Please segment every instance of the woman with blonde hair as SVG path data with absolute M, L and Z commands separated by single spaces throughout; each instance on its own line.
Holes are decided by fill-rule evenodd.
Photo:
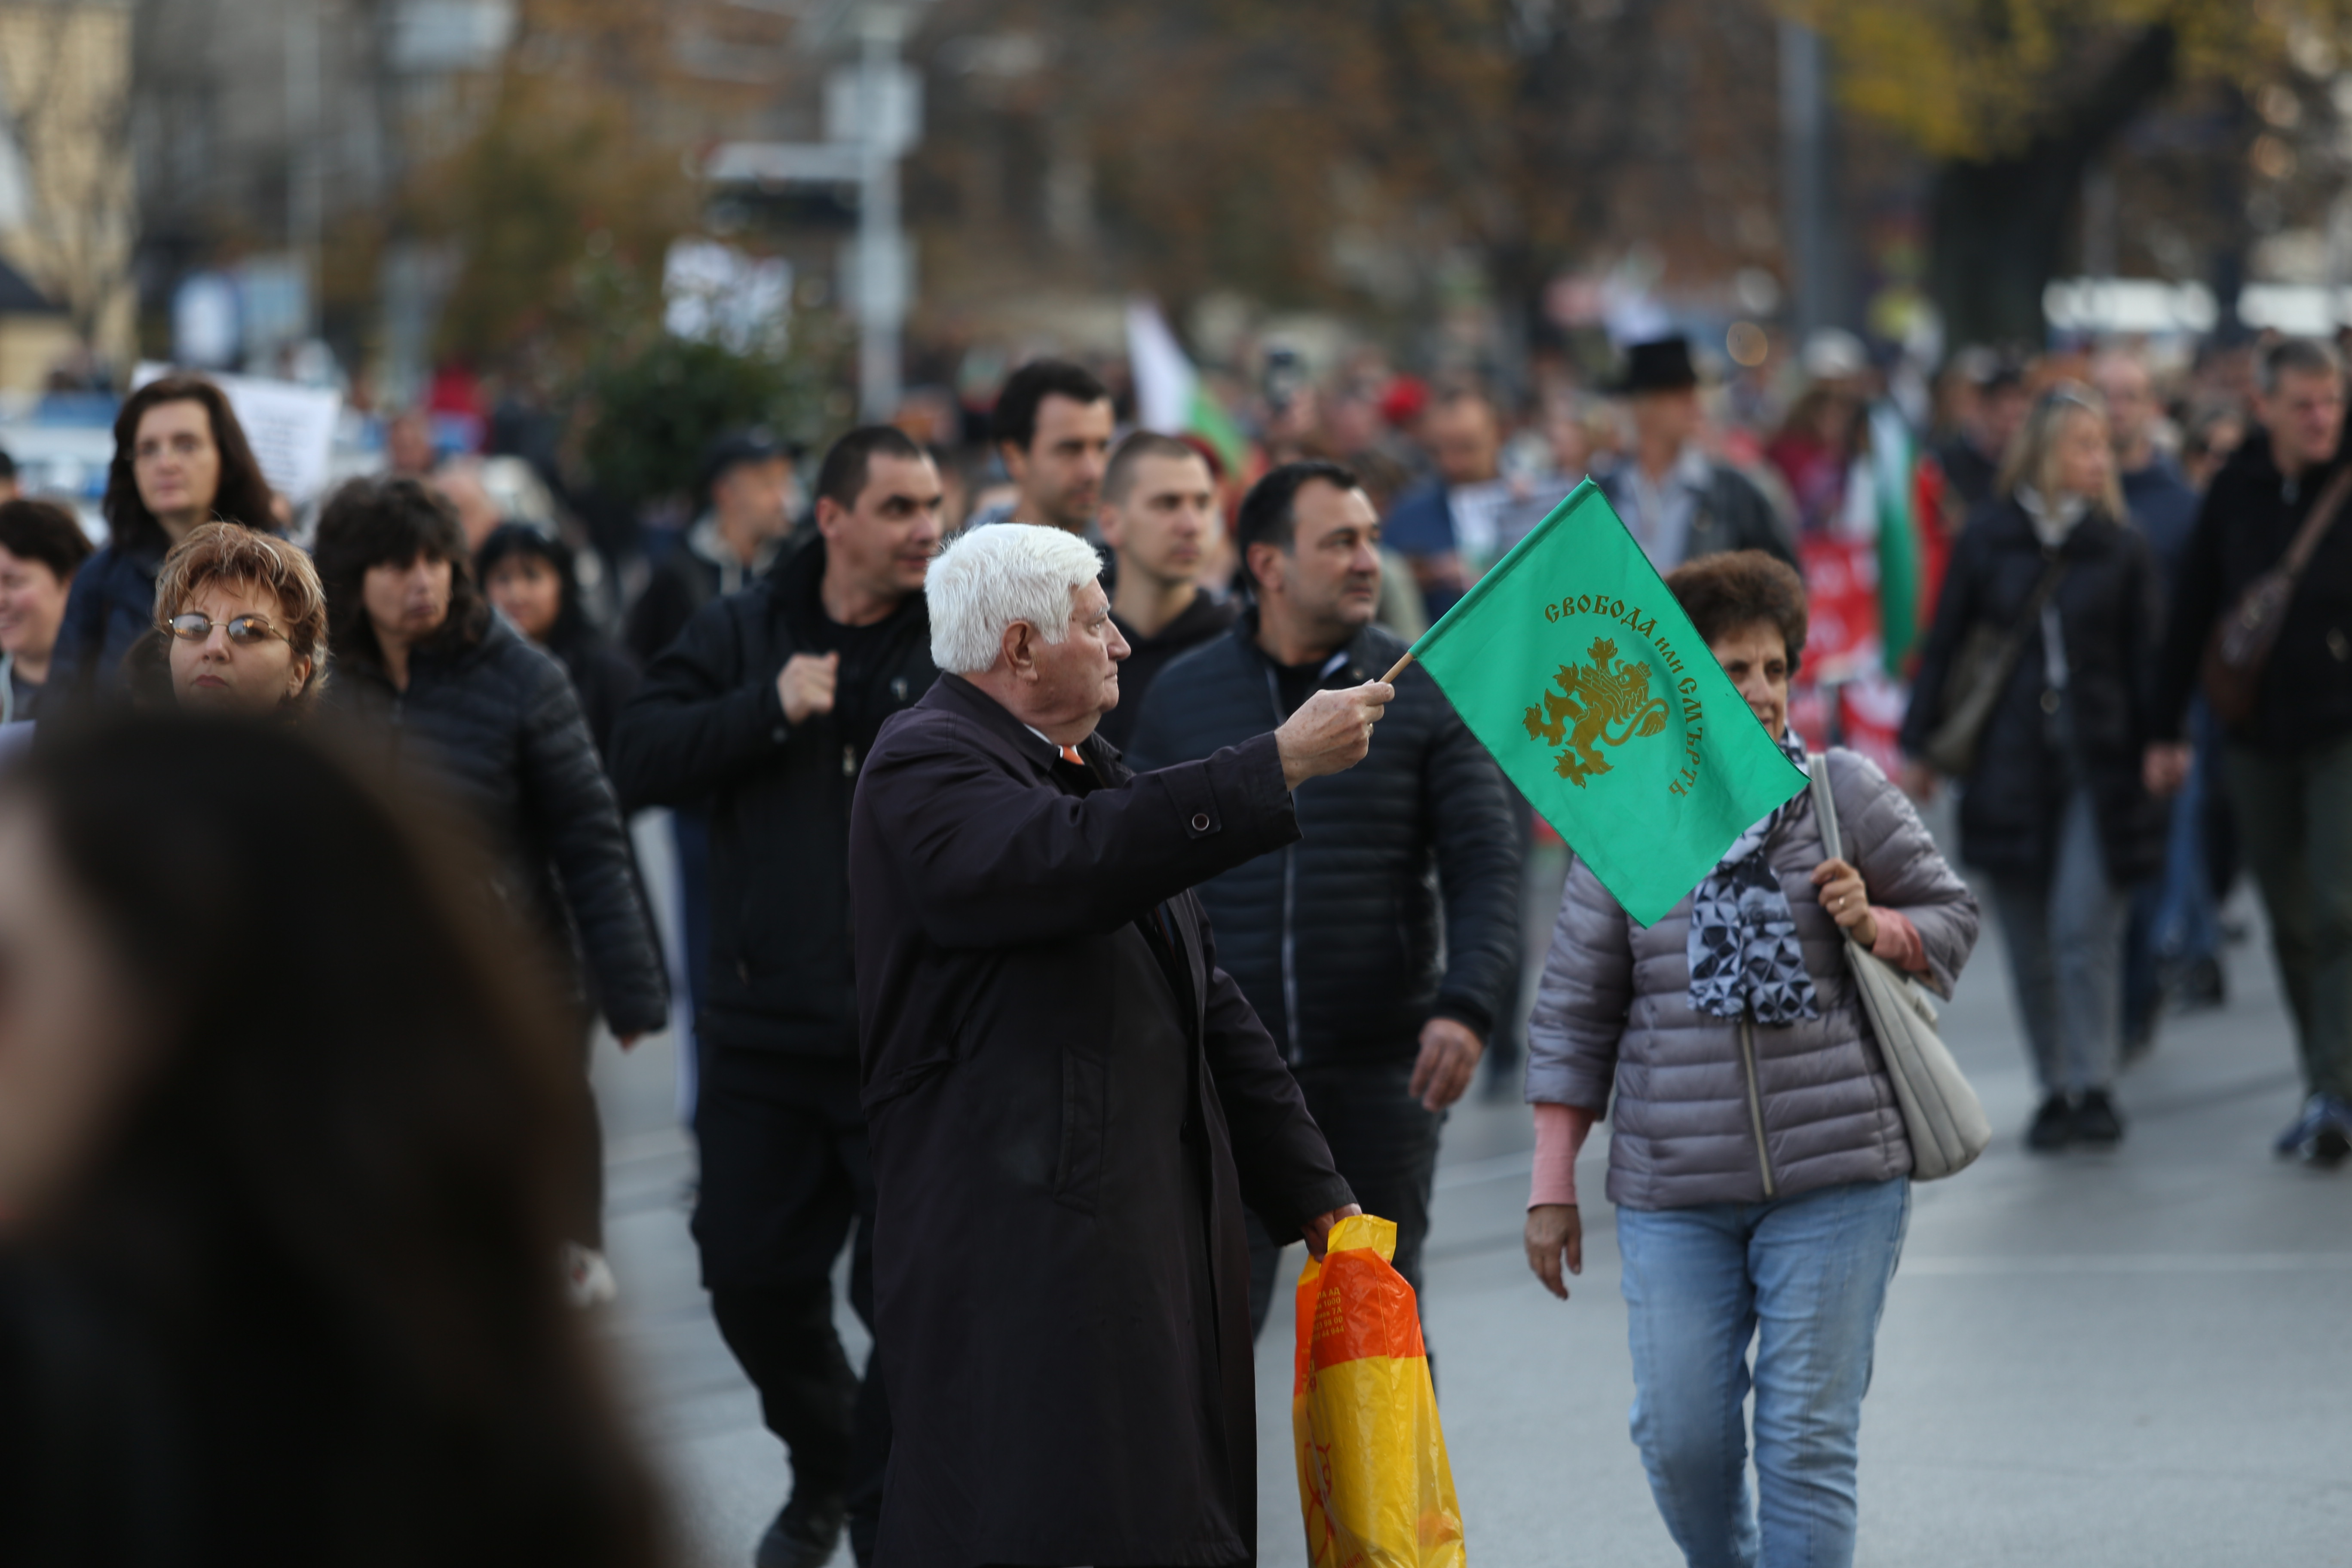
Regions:
M 1978 515 L 1957 542 L 1900 738 L 1906 755 L 1919 759 L 1964 694 L 1957 688 L 1988 667 L 1963 653 L 1981 627 L 2015 648 L 1964 774 L 1959 811 L 1963 859 L 1989 873 L 2005 932 L 2013 984 L 2043 1096 L 2027 1138 L 2036 1151 L 2115 1144 L 2124 1132 L 2112 1096 L 2120 1047 L 2120 969 L 2130 887 L 2162 869 L 2167 817 L 2142 783 L 2141 756 L 2152 731 L 2143 679 L 2156 658 L 2161 601 L 2158 568 L 2145 538 L 2126 522 L 2103 403 L 2087 386 L 2063 381 L 2039 396 L 2000 469 L 1998 504 Z M 1915 763 L 1911 780 L 1924 791 L 1932 778 Z
M 166 555 L 156 576 L 153 644 L 133 650 L 134 685 L 152 691 L 160 705 L 162 679 L 167 676 L 172 700 L 184 707 L 299 721 L 314 708 L 326 679 L 328 621 L 324 590 L 308 554 L 290 543 L 234 523 L 217 522 L 198 526 Z

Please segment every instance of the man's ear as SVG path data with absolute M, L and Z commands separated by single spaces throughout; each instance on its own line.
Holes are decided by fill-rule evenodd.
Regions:
M 289 668 L 289 683 L 287 695 L 289 699 L 300 692 L 310 678 L 312 668 L 312 660 L 307 657 L 298 657 L 293 660 Z
M 815 502 L 814 518 L 820 534 L 829 541 L 833 539 L 846 515 L 846 510 L 831 498 L 820 496 Z
M 1250 577 L 1261 598 L 1265 597 L 1282 578 L 1281 563 L 1284 552 L 1279 546 L 1263 542 L 1251 543 L 1246 553 L 1246 563 Z
M 1015 620 L 1005 628 L 1001 644 L 1001 659 L 1016 678 L 1034 679 L 1037 673 L 1036 658 L 1037 637 L 1035 627 L 1024 620 Z
M 1115 506 L 1106 503 L 1098 508 L 1097 525 L 1104 542 L 1115 551 L 1122 546 L 1124 532 L 1121 513 Z
M 1016 485 L 1024 483 L 1028 469 L 1028 453 L 1013 442 L 997 442 L 997 451 L 1010 479 Z

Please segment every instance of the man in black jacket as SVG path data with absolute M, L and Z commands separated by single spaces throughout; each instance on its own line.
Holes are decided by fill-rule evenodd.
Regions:
M 1517 999 L 1521 842 L 1499 770 L 1424 670 L 1407 668 L 1362 763 L 1297 792 L 1303 841 L 1231 870 L 1201 888 L 1224 963 L 1291 1065 L 1341 1173 L 1368 1211 L 1398 1223 L 1395 1267 L 1417 1288 L 1443 1111 L 1468 1087 L 1487 1039 Z M 1202 757 L 1284 721 L 1315 692 L 1381 678 L 1406 646 L 1371 623 L 1379 595 L 1379 521 L 1351 472 L 1332 463 L 1301 461 L 1273 469 L 1244 500 L 1237 533 L 1257 601 L 1225 636 L 1171 663 L 1149 692 L 1129 751 L 1144 771 Z M 1261 1327 L 1272 1298 L 1278 1249 L 1253 1226 L 1253 1323 Z
M 856 1004 L 850 950 L 846 838 L 857 774 L 886 718 L 918 702 L 936 679 L 922 584 L 940 538 L 941 481 L 923 450 L 895 428 L 868 426 L 841 438 L 818 476 L 815 539 L 751 586 L 704 606 L 654 664 L 614 733 L 613 775 L 631 806 L 709 798 L 712 813 L 711 938 L 697 1028 L 705 1060 L 695 1121 L 702 1164 L 694 1229 L 716 1323 L 761 1396 L 765 1420 L 791 1451 L 796 1489 L 760 1546 L 758 1563 L 816 1568 L 835 1550 L 847 1495 L 877 1503 L 883 1405 L 872 1367 L 861 1395 L 834 1330 L 829 1272 L 856 1218 L 851 1305 L 871 1325 L 872 1180 L 858 1094 Z M 853 1400 L 856 1405 L 857 1458 L 851 1457 Z
M 2228 731 L 2221 763 L 2248 858 L 2265 900 L 2277 962 L 2295 1019 L 2307 1099 L 2302 1114 L 2277 1138 L 2277 1152 L 2332 1164 L 2352 1152 L 2352 515 L 2347 503 L 2328 527 L 2294 589 L 2248 722 Z M 2146 782 L 2159 795 L 2179 788 L 2191 759 L 2180 738 L 2204 648 L 2216 623 L 2256 579 L 2278 566 L 2318 500 L 2344 468 L 2345 367 L 2333 348 L 2313 340 L 2284 340 L 2264 353 L 2259 375 L 2261 424 L 2216 476 L 2182 557 L 2159 672 Z
M 1234 620 L 1235 608 L 1203 593 L 1195 580 L 1202 553 L 1223 526 L 1208 463 L 1197 450 L 1172 437 L 1139 430 L 1126 437 L 1113 455 L 1105 479 L 1100 529 L 1117 561 L 1111 617 L 1130 649 L 1119 668 L 1120 703 L 1102 718 L 1097 731 L 1116 747 L 1126 745 L 1150 686 L 1169 662 L 1193 647 L 1221 635 Z

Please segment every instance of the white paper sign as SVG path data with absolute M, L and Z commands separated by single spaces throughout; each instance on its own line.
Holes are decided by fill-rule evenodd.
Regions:
M 299 506 L 308 502 L 325 487 L 331 476 L 330 458 L 341 404 L 341 393 L 289 382 L 201 372 L 225 394 L 271 488 Z M 133 389 L 176 371 L 172 366 L 142 362 L 133 374 Z

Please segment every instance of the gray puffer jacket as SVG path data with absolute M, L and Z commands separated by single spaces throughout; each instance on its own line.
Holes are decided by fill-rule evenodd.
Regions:
M 1642 1210 L 1757 1201 L 1845 1183 L 1887 1179 L 1908 1173 L 1913 1162 L 1898 1107 L 1841 949 L 1842 938 L 1809 879 L 1825 856 L 1809 795 L 1800 795 L 1767 843 L 1767 856 L 1790 901 L 1822 1016 L 1783 1027 L 1697 1014 L 1688 1001 L 1688 897 L 1652 928 L 1636 926 L 1581 862 L 1570 876 L 1530 1027 L 1527 1099 L 1609 1112 L 1613 1085 L 1616 1101 L 1607 1192 L 1613 1204 Z M 1975 898 L 1944 859 L 1906 796 L 1869 760 L 1841 749 L 1827 755 L 1847 857 L 1860 869 L 1873 904 L 1907 916 L 1923 940 L 1931 988 L 1947 998 L 1977 938 L 1979 912 Z

